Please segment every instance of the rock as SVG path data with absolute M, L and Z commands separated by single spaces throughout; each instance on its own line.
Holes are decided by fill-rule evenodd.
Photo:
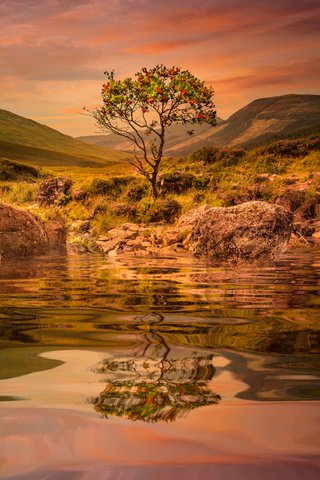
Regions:
M 212 208 L 199 212 L 198 219 L 193 226 L 189 247 L 195 256 L 207 258 L 214 261 L 253 261 L 264 259 L 273 258 L 284 249 L 290 238 L 292 227 L 292 213 L 280 206 L 257 201 L 251 201 L 233 207 L 221 208 Z M 193 217 L 197 216 L 194 210 Z
M 74 222 L 73 222 L 70 227 L 69 229 L 69 233 L 74 234 L 80 234 L 88 232 L 90 229 L 90 221 L 88 220 L 78 220 Z
M 182 227 L 193 226 L 204 213 L 210 209 L 209 205 L 206 204 L 199 207 L 191 210 L 185 214 L 181 216 L 177 223 L 177 227 L 180 228 Z
M 72 199 L 75 201 L 80 201 L 85 200 L 88 196 L 88 192 L 84 190 L 80 189 L 74 189 L 72 193 Z
M 109 230 L 105 236 L 101 237 L 97 240 L 97 243 L 104 253 L 108 253 L 114 250 L 121 250 L 127 245 L 130 240 L 136 240 L 143 228 L 138 225 L 129 223 L 125 223 L 119 227 Z
M 70 189 L 72 185 L 72 180 L 68 178 L 62 177 L 58 177 L 49 179 L 43 181 L 40 185 L 37 198 L 40 205 L 45 206 L 56 205 L 63 201 L 70 193 Z
M 28 257 L 39 256 L 47 254 L 66 254 L 66 230 L 63 224 L 58 221 L 53 221 L 46 223 L 32 213 L 14 208 L 8 205 L 0 204 L 0 252 L 2 258 L 17 259 Z

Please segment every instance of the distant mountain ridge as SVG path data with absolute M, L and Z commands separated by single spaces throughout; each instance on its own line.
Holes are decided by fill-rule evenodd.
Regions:
M 133 150 L 133 144 L 129 141 L 122 137 L 118 135 L 111 133 L 112 134 L 107 134 L 84 136 L 76 137 L 81 141 L 96 145 L 102 146 L 106 146 L 114 148 L 118 150 L 128 151 L 128 152 Z M 205 132 L 212 128 L 207 124 L 186 126 L 179 124 L 177 125 L 173 125 L 168 128 L 166 132 L 166 149 L 174 146 L 178 143 L 184 138 L 190 138 L 186 130 L 192 130 L 194 135 L 200 134 Z M 223 120 L 219 119 L 219 123 Z
M 212 127 L 203 125 L 194 127 L 194 135 L 190 136 L 186 135 L 186 126 L 171 126 L 166 139 L 165 154 L 171 156 L 180 156 L 187 155 L 196 150 L 214 144 L 218 146 L 232 146 L 253 147 L 263 145 L 278 139 L 301 136 L 320 131 L 320 95 L 302 94 L 289 94 L 280 96 L 263 98 L 255 100 L 233 114 L 226 120 L 219 119 L 217 127 Z M 115 135 L 95 135 L 97 136 L 79 137 L 81 140 L 98 145 L 111 146 L 117 149 L 130 150 L 130 144 Z
M 101 147 L 94 145 L 90 145 L 60 132 L 47 126 L 5 110 L 0 109 L 0 156 L 6 158 L 17 160 L 21 160 L 38 165 L 59 165 L 98 166 L 105 163 L 116 162 L 123 160 L 129 156 L 122 152 L 105 147 Z

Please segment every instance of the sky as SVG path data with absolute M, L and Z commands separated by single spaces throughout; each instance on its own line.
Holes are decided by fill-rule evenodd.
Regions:
M 101 104 L 101 86 L 104 82 L 104 71 L 114 69 L 117 78 L 131 77 L 144 66 L 151 67 L 161 63 L 169 67 L 174 65 L 188 70 L 215 89 L 214 99 L 218 116 L 224 119 L 254 99 L 291 93 L 320 94 L 320 0 L 314 0 L 0 0 L 0 107 L 57 129 L 72 136 L 89 135 L 98 132 L 93 119 L 83 114 L 82 107 L 92 108 Z

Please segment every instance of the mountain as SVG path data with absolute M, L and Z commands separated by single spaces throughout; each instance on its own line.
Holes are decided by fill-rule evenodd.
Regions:
M 167 154 L 174 156 L 186 155 L 200 148 L 214 144 L 218 146 L 229 146 L 256 147 L 280 139 L 297 137 L 320 131 L 320 95 L 306 95 L 290 94 L 288 95 L 258 99 L 239 110 L 219 125 L 193 137 L 184 142 L 178 143 L 167 150 Z
M 195 135 L 189 136 L 186 132 L 187 128 L 182 125 L 175 125 L 170 127 L 167 132 L 165 148 L 165 154 L 169 156 L 180 156 L 187 155 L 196 150 L 214 144 L 218 146 L 231 146 L 254 147 L 269 143 L 277 139 L 297 137 L 320 131 L 320 95 L 289 94 L 281 96 L 258 99 L 242 108 L 225 120 L 218 119 L 218 125 L 214 127 L 203 125 L 192 126 Z M 108 146 L 119 150 L 132 151 L 132 145 L 123 138 L 111 133 L 110 135 L 97 135 L 78 138 L 84 141 L 98 145 Z
M 188 131 L 192 130 L 194 135 L 202 134 L 211 129 L 210 125 L 205 124 L 199 125 L 179 125 L 173 125 L 168 128 L 166 132 L 166 141 L 165 145 L 167 150 L 177 144 L 182 142 L 190 137 Z M 132 151 L 133 147 L 132 143 L 124 138 L 112 133 L 105 135 L 95 135 L 78 137 L 79 140 L 95 145 L 112 147 L 118 150 L 127 151 Z M 218 119 L 218 123 L 223 120 Z
M 100 166 L 104 164 L 117 163 L 128 158 L 128 155 L 110 148 L 102 147 L 88 144 L 34 121 L 15 114 L 6 110 L 0 109 L 0 157 L 16 160 L 26 161 L 31 164 L 43 166 Z

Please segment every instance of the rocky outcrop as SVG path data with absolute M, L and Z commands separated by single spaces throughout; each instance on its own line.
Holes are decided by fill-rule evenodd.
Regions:
M 211 261 L 226 262 L 224 261 L 250 262 L 258 260 L 274 258 L 285 248 L 290 238 L 292 226 L 292 214 L 282 207 L 263 202 L 253 201 L 232 207 L 222 208 L 211 208 L 205 205 L 190 211 L 180 218 L 176 226 L 161 226 L 150 228 L 128 223 L 111 230 L 97 241 L 100 249 L 109 256 L 120 253 L 127 253 L 137 255 L 148 255 L 157 256 L 174 252 L 191 252 L 198 257 L 204 257 Z
M 72 180 L 68 178 L 62 177 L 58 177 L 45 180 L 41 183 L 39 188 L 37 200 L 40 205 L 45 206 L 57 205 L 60 203 L 65 201 L 70 194 L 70 190 L 72 185 Z
M 205 257 L 212 261 L 243 261 L 248 262 L 276 257 L 286 246 L 290 238 L 292 227 L 292 213 L 280 206 L 257 201 L 243 203 L 236 206 L 224 208 L 212 208 L 199 212 L 198 218 L 193 224 L 189 248 L 196 257 Z M 193 217 L 197 216 L 197 211 L 193 211 Z
M 32 213 L 14 208 L 8 205 L 0 204 L 0 250 L 1 258 L 16 259 L 38 256 L 49 254 L 66 254 L 66 230 L 63 224 L 58 221 L 53 221 L 46 223 Z

